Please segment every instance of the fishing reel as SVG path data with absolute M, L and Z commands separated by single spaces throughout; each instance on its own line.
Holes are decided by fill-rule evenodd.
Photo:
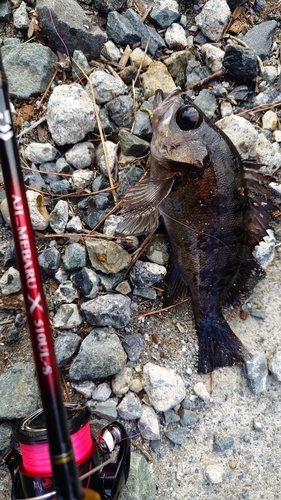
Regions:
M 120 500 L 121 493 L 128 478 L 130 465 L 130 442 L 124 426 L 117 421 L 110 424 L 101 430 L 96 441 L 91 436 L 89 423 L 90 413 L 89 408 L 74 404 L 65 404 L 68 420 L 68 425 L 74 453 L 83 489 L 89 488 L 99 493 L 102 500 Z M 55 494 L 51 466 L 48 449 L 48 444 L 42 409 L 38 410 L 20 423 L 17 427 L 14 434 L 21 450 L 12 449 L 6 456 L 4 460 L 9 469 L 13 484 L 11 500 L 26 500 L 55 499 Z

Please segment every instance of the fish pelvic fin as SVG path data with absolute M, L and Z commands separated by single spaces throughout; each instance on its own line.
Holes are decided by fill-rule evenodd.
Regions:
M 149 178 L 138 183 L 129 190 L 124 197 L 122 206 L 119 214 L 125 218 L 118 226 L 118 233 L 125 235 L 139 235 L 151 232 L 157 228 L 159 224 L 158 210 L 157 209 L 160 203 L 167 197 L 171 190 L 174 182 L 175 176 L 174 176 L 161 180 Z
M 243 363 L 247 355 L 247 350 L 238 338 L 233 332 L 224 318 L 218 318 L 216 319 L 204 319 L 196 324 L 198 339 L 198 373 L 208 373 L 219 367 L 231 366 L 236 363 Z

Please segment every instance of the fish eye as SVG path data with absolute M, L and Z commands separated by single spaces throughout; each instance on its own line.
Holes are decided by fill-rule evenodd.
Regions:
M 185 131 L 195 129 L 201 124 L 202 120 L 202 118 L 198 111 L 194 108 L 190 106 L 184 105 L 186 106 L 181 106 L 178 110 L 176 114 L 176 122 L 180 129 Z

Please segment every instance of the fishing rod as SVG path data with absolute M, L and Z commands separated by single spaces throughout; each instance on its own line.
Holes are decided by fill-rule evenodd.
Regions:
M 48 444 L 48 456 L 50 460 L 53 484 L 51 483 L 53 492 L 44 497 L 59 500 L 102 500 L 108 499 L 116 500 L 120 497 L 120 492 L 128 477 L 130 460 L 130 449 L 126 432 L 122 425 L 116 422 L 111 428 L 105 429 L 99 438 L 99 444 L 102 452 L 111 452 L 116 444 L 120 447 L 116 463 L 107 465 L 102 471 L 97 482 L 100 493 L 89 488 L 83 489 L 80 481 L 68 424 L 69 417 L 63 401 L 60 383 L 59 371 L 56 360 L 53 339 L 37 256 L 34 235 L 25 192 L 24 183 L 12 121 L 9 100 L 7 82 L 0 52 L 0 155 L 12 230 L 30 334 L 38 382 L 41 395 L 44 425 Z M 27 426 L 24 421 L 18 429 L 18 438 L 23 449 L 26 440 L 30 434 L 34 436 L 38 415 L 29 417 Z M 76 431 L 86 433 L 83 439 L 89 442 L 89 425 L 85 431 L 85 422 L 79 421 L 75 426 L 73 439 L 77 441 Z M 42 448 L 37 456 L 32 456 L 31 449 L 27 447 L 25 457 L 26 462 L 36 462 L 42 460 Z M 41 495 L 36 493 L 33 497 Z M 89 420 L 89 415 L 84 418 Z

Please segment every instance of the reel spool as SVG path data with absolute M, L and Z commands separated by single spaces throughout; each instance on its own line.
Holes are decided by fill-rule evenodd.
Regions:
M 19 466 L 19 472 L 21 487 L 26 498 L 36 497 L 53 491 L 54 489 L 51 464 L 46 430 L 43 415 L 43 410 L 40 409 L 22 421 L 17 427 L 14 435 L 19 444 L 21 453 L 21 460 Z M 89 417 L 91 413 L 89 408 L 81 406 L 77 404 L 65 404 L 67 415 L 67 420 L 75 458 L 78 468 L 80 476 L 95 468 L 100 462 L 97 446 L 93 440 L 90 431 Z M 97 472 L 82 482 L 82 488 L 91 488 L 93 484 L 98 482 L 98 473 Z M 23 497 L 20 493 L 20 496 L 15 496 L 15 499 Z M 14 495 L 18 495 L 16 491 Z

